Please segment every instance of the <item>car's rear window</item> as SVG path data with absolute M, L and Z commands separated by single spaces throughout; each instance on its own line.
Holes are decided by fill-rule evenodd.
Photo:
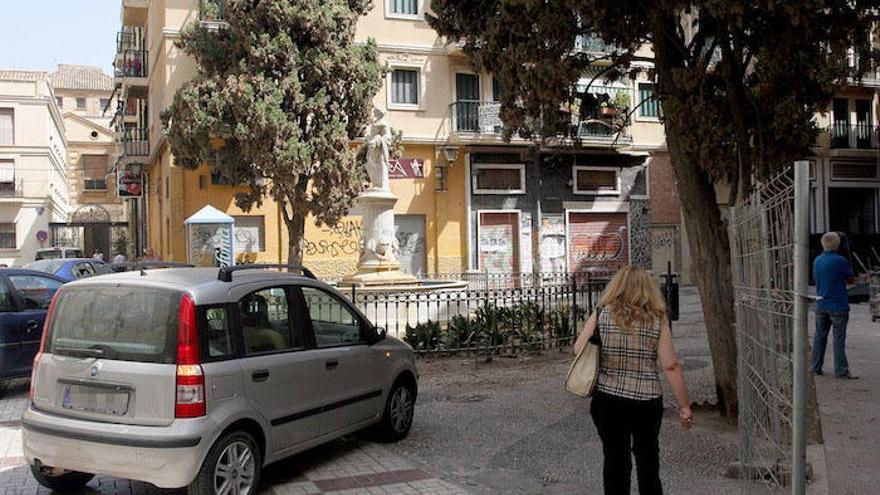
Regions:
M 174 363 L 176 358 L 177 317 L 181 293 L 165 289 L 137 287 L 90 287 L 69 287 L 62 290 L 53 311 L 47 344 L 47 352 L 62 355 L 102 357 L 108 359 L 158 363 Z

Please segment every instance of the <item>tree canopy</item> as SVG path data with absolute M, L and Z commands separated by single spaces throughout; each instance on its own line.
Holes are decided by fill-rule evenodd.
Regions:
M 304 218 L 311 213 L 319 223 L 333 223 L 347 213 L 366 180 L 365 170 L 352 141 L 362 136 L 372 116 L 372 101 L 381 84 L 383 72 L 375 42 L 354 43 L 356 23 L 373 6 L 369 0 L 327 0 L 320 2 L 301 0 L 224 0 L 225 26 L 193 24 L 186 29 L 178 45 L 197 62 L 197 75 L 179 89 L 172 104 L 162 115 L 176 164 L 193 169 L 205 163 L 226 182 L 246 186 L 235 198 L 238 206 L 246 210 L 259 205 L 265 196 L 279 203 L 291 238 L 290 263 L 301 263 Z
M 506 138 L 515 133 L 544 140 L 558 139 L 559 119 L 570 118 L 558 109 L 569 107 L 584 95 L 574 85 L 593 68 L 601 68 L 596 80 L 631 77 L 642 71 L 656 83 L 655 94 L 661 106 L 666 139 L 687 230 L 694 275 L 700 291 L 713 360 L 720 411 L 733 418 L 737 413 L 736 352 L 730 248 L 724 216 L 718 203 L 732 201 L 757 177 L 783 164 L 809 155 L 817 134 L 816 112 L 825 112 L 838 84 L 874 68 L 878 53 L 871 49 L 871 31 L 879 2 L 859 0 L 688 0 L 545 0 L 432 0 L 431 25 L 442 35 L 458 43 L 476 66 L 491 72 L 503 88 L 501 116 L 507 128 Z M 592 36 L 613 47 L 609 53 L 582 49 L 582 41 Z M 731 198 L 717 198 L 715 185 L 721 183 L 730 184 Z

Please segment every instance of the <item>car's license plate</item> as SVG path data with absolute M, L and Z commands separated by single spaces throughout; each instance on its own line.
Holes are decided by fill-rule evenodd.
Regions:
M 63 384 L 62 408 L 80 411 L 121 416 L 127 413 L 130 395 L 128 390 L 111 387 L 102 387 L 74 384 Z

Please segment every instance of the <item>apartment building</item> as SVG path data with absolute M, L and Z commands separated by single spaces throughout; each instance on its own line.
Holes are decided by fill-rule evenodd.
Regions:
M 36 249 L 52 246 L 50 225 L 68 220 L 69 206 L 66 163 L 68 146 L 65 136 L 64 122 L 49 82 L 49 74 L 42 71 L 0 70 L 0 263 L 12 266 L 20 266 L 34 261 Z
M 820 251 L 819 240 L 822 233 L 831 230 L 847 233 L 853 250 L 865 265 L 880 265 L 880 254 L 873 246 L 880 245 L 880 219 L 878 215 L 878 202 L 880 198 L 880 148 L 878 144 L 878 90 L 880 86 L 880 71 L 872 69 L 859 80 L 851 79 L 838 89 L 825 114 L 817 115 L 817 122 L 822 131 L 818 138 L 811 158 L 811 226 L 813 251 Z M 860 63 L 854 54 L 850 56 L 850 65 L 855 68 Z M 857 261 L 855 269 L 863 270 Z
M 473 270 L 517 272 L 611 268 L 630 262 L 650 267 L 653 255 L 676 258 L 675 251 L 651 246 L 651 231 L 657 227 L 677 229 L 681 222 L 652 225 L 649 168 L 664 166 L 664 135 L 657 104 L 651 101 L 652 82 L 643 78 L 587 87 L 591 74 L 584 74 L 583 91 L 593 96 L 579 113 L 590 117 L 573 129 L 584 146 L 577 148 L 565 145 L 538 148 L 520 138 L 503 143 L 496 99 L 499 89 L 491 74 L 475 73 L 458 46 L 440 39 L 424 18 L 429 0 L 381 1 L 358 24 L 358 40 L 376 39 L 382 61 L 391 69 L 374 102 L 394 127 L 403 131 L 404 155 L 391 167 L 391 188 L 400 199 L 394 208 L 403 269 L 413 273 L 451 273 Z M 237 261 L 284 262 L 288 237 L 277 206 L 269 201 L 249 212 L 240 211 L 233 203 L 234 186 L 219 183 L 206 165 L 192 172 L 176 166 L 157 117 L 170 104 L 177 89 L 195 74 L 194 62 L 173 45 L 188 22 L 205 22 L 222 29 L 223 13 L 215 2 L 191 0 L 122 0 L 122 28 L 118 36 L 115 81 L 118 97 L 126 103 L 117 127 L 122 145 L 117 170 L 144 175 L 141 212 L 147 243 L 166 260 L 186 261 L 191 248 L 212 240 L 188 238 L 184 220 L 208 204 L 236 219 Z M 335 280 L 355 270 L 361 221 L 356 211 L 333 226 L 316 227 L 310 220 L 306 228 L 305 262 L 321 276 Z M 642 99 L 647 99 L 620 135 L 612 131 L 612 123 Z M 604 49 L 596 40 L 584 39 L 579 49 L 595 51 Z
M 51 239 L 55 245 L 80 247 L 88 255 L 100 250 L 108 259 L 118 253 L 131 255 L 128 219 L 126 209 L 115 188 L 115 176 L 111 170 L 116 154 L 115 136 L 111 127 L 116 108 L 113 79 L 99 67 L 59 64 L 54 72 L 49 74 L 49 80 L 63 118 L 68 146 L 67 174 L 71 211 L 66 223 L 51 223 Z

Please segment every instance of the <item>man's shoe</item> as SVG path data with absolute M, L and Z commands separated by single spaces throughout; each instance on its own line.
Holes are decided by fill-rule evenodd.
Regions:
M 848 373 L 844 375 L 837 376 L 838 379 L 850 380 L 854 380 L 859 379 L 859 377 L 850 373 Z
M 823 374 L 824 373 L 820 370 L 821 371 L 812 370 L 813 375 L 818 376 L 822 376 Z

